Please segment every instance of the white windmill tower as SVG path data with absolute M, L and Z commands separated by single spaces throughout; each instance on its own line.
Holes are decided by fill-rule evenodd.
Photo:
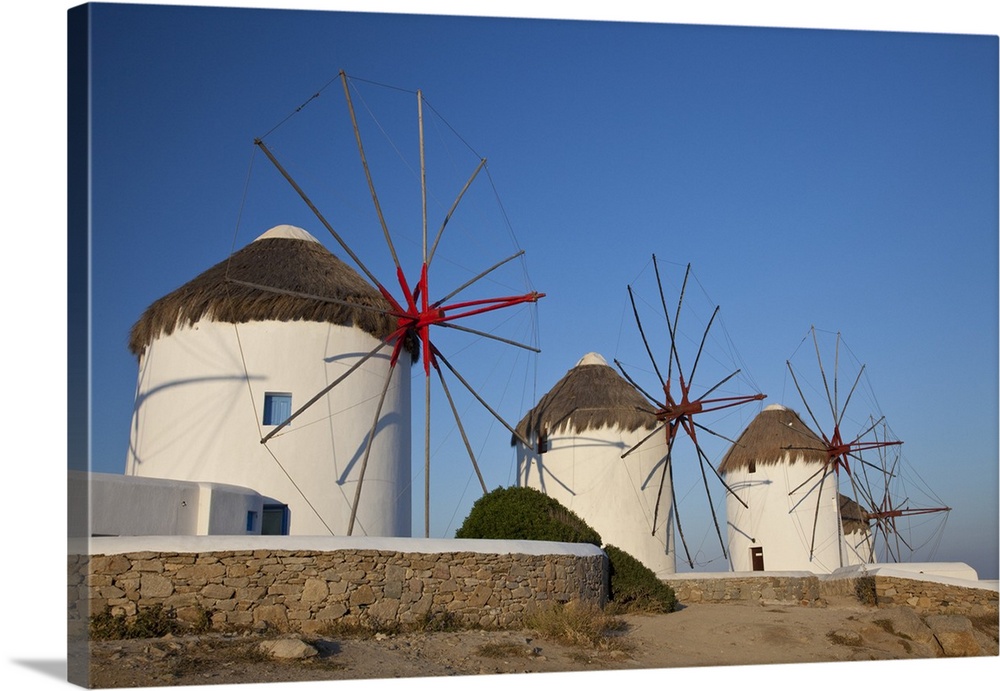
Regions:
M 396 397 L 409 399 L 411 374 L 422 379 L 424 535 L 430 537 L 432 455 L 438 463 L 450 455 L 439 440 L 457 431 L 484 494 L 487 490 L 464 417 L 470 409 L 490 415 L 474 434 L 488 435 L 494 421 L 515 432 L 479 389 L 499 367 L 502 358 L 481 354 L 489 346 L 526 355 L 540 350 L 529 342 L 538 336 L 531 308 L 543 295 L 525 285 L 525 293 L 510 289 L 520 281 L 528 282 L 519 250 L 499 261 L 493 252 L 498 210 L 503 229 L 514 239 L 493 186 L 481 184 L 490 175 L 484 158 L 473 152 L 461 137 L 447 136 L 455 130 L 428 105 L 422 93 L 351 78 L 342 72 L 265 135 L 254 140 L 254 153 L 262 153 L 272 165 L 269 180 L 280 180 L 277 190 L 270 182 L 261 195 L 247 194 L 271 212 L 282 190 L 293 201 L 288 213 L 310 213 L 330 235 L 344 258 L 372 287 L 381 302 L 362 305 L 265 280 L 234 282 L 277 298 L 300 298 L 311 303 L 340 305 L 382 325 L 373 347 L 357 347 L 355 365 L 334 380 L 314 379 L 307 401 L 291 404 L 290 424 L 281 423 L 257 439 L 281 462 L 286 455 L 273 446 L 302 427 L 298 419 L 329 408 L 329 398 L 360 387 L 366 396 L 350 431 L 359 439 L 353 459 L 358 468 L 345 534 L 373 534 L 363 523 L 363 513 L 383 503 L 375 487 L 383 481 L 368 468 L 381 463 L 383 429 L 401 420 Z M 415 99 L 416 132 L 408 118 L 401 136 L 398 118 L 375 116 L 386 111 L 372 107 L 379 94 Z M 318 96 L 338 80 L 343 87 L 346 113 L 328 113 Z M 308 110 L 307 124 L 316 115 L 338 135 L 315 138 L 315 129 L 289 126 Z M 425 155 L 425 110 L 436 142 L 453 155 Z M 389 252 L 363 262 L 360 250 L 380 238 Z M 384 364 L 369 384 L 355 380 L 369 359 Z M 349 148 L 356 149 L 362 175 L 342 164 Z M 431 416 L 432 401 L 445 404 L 451 415 Z M 409 483 L 398 507 L 410 511 Z M 336 225 L 352 232 L 337 230 L 320 208 L 331 208 Z M 390 194 L 380 194 L 376 179 L 389 181 Z M 368 195 L 372 206 L 366 214 L 357 201 Z M 365 108 L 354 109 L 354 96 L 360 96 Z M 453 481 L 455 473 L 441 472 L 444 481 Z M 361 133 L 377 132 L 374 143 Z M 488 360 L 494 368 L 479 367 Z M 521 333 L 510 333 L 520 323 Z
M 675 573 L 670 479 L 661 471 L 667 455 L 666 440 L 660 435 L 625 459 L 621 454 L 638 445 L 660 425 L 645 398 L 596 353 L 587 354 L 561 378 L 515 427 L 521 439 L 514 437 L 518 462 L 518 485 L 538 489 L 576 513 L 600 534 L 605 543 L 619 548 L 638 559 L 661 578 Z
M 400 358 L 392 371 L 388 354 L 376 353 L 396 325 L 383 296 L 303 229 L 285 225 L 274 228 L 174 291 L 154 302 L 133 326 L 129 346 L 138 359 L 139 372 L 126 466 L 127 475 L 232 484 L 251 488 L 271 499 L 273 506 L 265 508 L 265 531 L 303 535 L 346 534 L 372 419 L 384 384 L 389 381 L 365 479 L 366 498 L 355 517 L 361 533 L 382 536 L 410 536 L 410 358 Z M 330 391 L 321 401 L 290 420 L 290 415 L 324 386 Z M 260 440 L 282 426 L 282 432 L 264 445 Z M 350 374 L 351 387 L 333 386 Z
M 803 341 L 811 340 L 816 358 L 812 367 L 793 367 L 791 359 L 786 364 L 805 411 L 817 431 L 808 427 L 796 412 L 779 405 L 769 406 L 753 420 L 723 458 L 719 470 L 734 493 L 726 502 L 732 568 L 736 571 L 755 570 L 804 570 L 827 574 L 840 567 L 877 562 L 881 557 L 896 562 L 919 545 L 901 531 L 896 519 L 950 511 L 949 507 L 914 507 L 909 497 L 898 498 L 896 487 L 902 471 L 898 450 L 902 442 L 892 436 L 882 414 L 872 414 L 878 404 L 864 377 L 865 366 L 854 360 L 839 334 L 824 333 L 832 343 L 825 344 L 814 327 Z M 849 374 L 849 388 L 841 389 L 841 376 Z M 824 409 L 830 413 L 826 426 L 819 421 Z M 870 410 L 864 417 L 855 412 L 859 406 Z M 806 370 L 815 372 L 811 381 Z
M 724 456 L 718 470 L 732 492 L 726 503 L 728 542 L 732 571 L 763 571 L 802 570 L 826 574 L 843 565 L 841 555 L 839 497 L 834 474 L 827 472 L 828 456 L 821 440 L 792 409 L 775 404 L 765 407 L 747 427 Z

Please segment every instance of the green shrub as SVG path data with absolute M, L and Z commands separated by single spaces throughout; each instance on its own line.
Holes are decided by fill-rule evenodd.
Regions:
M 456 538 L 475 539 L 500 539 L 549 541 L 593 544 L 600 547 L 602 543 L 600 535 L 578 516 L 554 499 L 533 488 L 523 487 L 496 488 L 477 500 L 460 528 L 456 532 Z
M 610 588 L 609 599 L 616 610 L 623 612 L 673 612 L 676 607 L 676 598 L 674 590 L 668 585 L 659 580 L 653 571 L 629 554 L 618 548 L 611 545 L 605 545 L 604 550 L 608 556 L 610 564 Z
M 601 536 L 581 518 L 554 499 L 535 489 L 524 487 L 498 488 L 479 499 L 473 506 L 469 515 L 456 533 L 456 538 L 541 540 L 561 542 L 586 543 L 602 546 Z M 621 549 L 609 545 L 603 547 L 610 561 L 610 587 L 609 600 L 616 610 L 623 612 L 673 612 L 676 606 L 676 598 L 673 589 L 658 579 L 653 571 Z

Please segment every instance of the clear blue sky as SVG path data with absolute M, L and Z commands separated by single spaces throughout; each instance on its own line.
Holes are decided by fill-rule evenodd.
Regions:
M 220 9 L 96 5 L 93 17 L 93 469 L 122 472 L 137 368 L 125 345 L 129 328 L 148 305 L 278 222 L 303 225 L 343 257 L 324 229 L 257 156 L 243 203 L 253 138 L 264 134 L 343 70 L 354 77 L 423 92 L 429 103 L 478 154 L 484 155 L 534 288 L 547 294 L 537 308 L 539 357 L 506 370 L 519 394 L 504 411 L 512 423 L 588 351 L 645 365 L 628 303 L 627 284 L 652 300 L 650 255 L 674 278 L 691 262 L 700 297 L 722 306 L 713 333 L 725 334 L 752 387 L 804 413 L 785 368 L 811 327 L 841 335 L 866 368 L 879 407 L 904 443 L 904 458 L 943 503 L 953 507 L 934 560 L 970 562 L 985 577 L 997 576 L 997 39 L 988 36 Z M 362 179 L 338 81 L 273 136 L 290 158 L 303 137 L 313 138 L 299 161 L 310 180 L 349 196 L 335 179 L 346 170 L 358 186 Z M 432 536 L 452 535 L 476 496 L 472 470 L 455 435 L 432 460 Z M 365 261 L 388 270 L 388 253 L 377 226 L 341 207 L 371 207 L 361 185 L 351 201 L 323 211 Z M 691 479 L 678 481 L 678 491 L 691 493 L 687 532 L 705 569 L 723 568 L 704 514 L 707 504 L 692 460 Z M 513 482 L 509 434 L 473 426 L 488 487 Z M 391 133 L 395 144 L 412 147 L 416 98 L 366 86 L 382 116 L 411 129 Z M 484 261 L 465 256 L 465 239 L 453 241 L 446 251 L 477 269 L 511 254 L 510 232 L 478 229 Z M 422 535 L 422 380 L 414 388 L 414 533 Z M 760 405 L 720 422 L 719 431 L 734 437 Z M 393 232 L 412 241 L 420 238 L 417 206 Z M 448 204 L 459 187 L 450 181 L 439 187 Z M 455 166 L 463 178 L 473 171 L 474 157 Z M 379 189 L 385 200 L 393 198 L 392 180 Z M 434 421 L 449 417 L 442 401 Z

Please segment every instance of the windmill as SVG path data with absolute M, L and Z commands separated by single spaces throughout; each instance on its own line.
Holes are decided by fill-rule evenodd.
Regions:
M 791 358 L 785 362 L 794 385 L 804 408 L 819 434 L 800 444 L 790 444 L 784 447 L 790 451 L 822 454 L 826 459 L 812 475 L 789 492 L 789 496 L 801 497 L 801 501 L 814 501 L 815 511 L 809 541 L 809 554 L 812 559 L 817 543 L 817 529 L 827 478 L 833 478 L 833 487 L 842 495 L 836 505 L 838 509 L 851 504 L 860 508 L 849 520 L 866 526 L 864 538 L 846 546 L 855 554 L 842 556 L 842 560 L 874 563 L 878 551 L 894 561 L 900 561 L 903 549 L 912 549 L 896 526 L 896 520 L 905 516 L 947 512 L 949 507 L 925 508 L 909 508 L 907 498 L 900 500 L 894 490 L 901 471 L 901 441 L 892 434 L 884 416 L 879 412 L 857 415 L 859 397 L 865 399 L 859 405 L 869 410 L 878 409 L 878 404 L 867 382 L 864 364 L 859 363 L 838 333 L 823 332 L 823 345 L 816 328 L 812 327 L 801 343 L 811 340 L 815 356 L 810 387 L 806 387 L 805 368 L 794 366 Z M 841 380 L 846 372 L 848 384 L 845 394 L 841 387 Z M 848 426 L 859 431 L 848 432 Z M 841 529 L 846 521 L 840 520 Z
M 686 266 L 678 291 L 675 307 L 669 308 L 657 260 L 654 254 L 652 260 L 657 291 L 652 301 L 659 304 L 653 310 L 653 320 L 666 326 L 665 337 L 652 342 L 644 325 L 635 290 L 628 285 L 629 301 L 638 331 L 660 391 L 654 394 L 638 383 L 619 359 L 614 362 L 622 374 L 647 400 L 658 423 L 652 432 L 622 454 L 621 458 L 625 460 L 656 436 L 665 434 L 666 452 L 660 471 L 660 485 L 669 482 L 671 489 L 671 509 L 688 564 L 693 568 L 694 564 L 680 518 L 674 480 L 675 443 L 683 438 L 694 452 L 711 513 L 711 520 L 725 557 L 726 546 L 712 500 L 712 493 L 706 466 L 730 495 L 741 501 L 726 484 L 709 458 L 698 433 L 727 439 L 700 420 L 712 413 L 731 409 L 766 398 L 763 393 L 739 393 L 727 389 L 738 383 L 742 368 L 722 369 L 722 374 L 707 387 L 701 385 L 698 376 L 712 328 L 720 311 L 719 305 L 713 306 L 707 319 L 702 315 L 698 326 L 692 329 L 687 325 L 690 315 L 686 314 L 682 329 L 682 309 L 685 305 L 685 295 L 691 275 L 691 264 Z M 657 502 L 653 523 L 656 527 L 660 506 Z
M 360 357 L 350 369 L 323 388 L 260 438 L 264 445 L 288 431 L 293 422 L 337 386 L 350 386 L 350 376 L 372 358 L 388 356 L 389 365 L 360 460 L 360 472 L 353 496 L 347 534 L 353 534 L 357 509 L 364 500 L 364 478 L 382 415 L 383 403 L 395 370 L 408 350 L 418 350 L 419 368 L 424 380 L 424 534 L 430 536 L 431 476 L 431 382 L 439 383 L 483 493 L 487 489 L 453 389 L 457 385 L 513 435 L 517 432 L 486 399 L 445 353 L 441 337 L 444 332 L 461 333 L 480 342 L 490 342 L 532 353 L 540 352 L 536 345 L 512 338 L 502 332 L 503 321 L 486 327 L 470 326 L 484 317 L 534 303 L 545 295 L 533 290 L 507 292 L 499 297 L 488 294 L 469 297 L 469 292 L 500 283 L 499 272 L 515 267 L 524 254 L 523 249 L 466 274 L 466 280 L 448 285 L 449 292 L 439 292 L 436 276 L 441 259 L 439 248 L 468 195 L 485 172 L 489 176 L 485 158 L 476 156 L 475 164 L 466 171 L 467 178 L 453 190 L 450 206 L 446 205 L 439 224 L 431 227 L 425 136 L 425 111 L 429 107 L 420 90 L 406 93 L 415 98 L 417 131 L 417 161 L 412 164 L 419 191 L 418 206 L 407 208 L 395 219 L 376 183 L 369 142 L 365 140 L 356 103 L 359 82 L 374 88 L 386 88 L 396 94 L 404 90 L 354 79 L 342 72 L 267 134 L 254 140 L 255 152 L 262 153 L 315 220 L 327 230 L 339 248 L 385 300 L 386 307 L 366 307 L 394 320 L 394 328 L 372 349 Z M 355 154 L 360 160 L 364 184 L 392 264 L 381 268 L 392 276 L 391 280 L 380 280 L 374 264 L 366 263 L 351 245 L 365 239 L 356 236 L 351 244 L 320 209 L 320 203 L 286 164 L 279 145 L 270 143 L 288 120 L 299 115 L 338 79 L 343 89 Z M 326 171 L 305 170 L 319 181 L 321 192 L 344 212 L 355 213 L 344 187 L 322 180 Z M 272 286 L 233 281 L 246 287 L 322 302 L 332 298 L 278 289 Z M 387 133 L 385 122 L 372 117 L 373 125 L 384 134 L 388 149 L 405 159 L 397 143 Z M 402 242 L 395 229 L 400 225 L 411 228 L 420 225 L 419 244 L 406 234 Z M 404 250 L 415 246 L 419 257 L 410 265 Z M 342 149 L 331 149 L 339 167 L 343 167 Z M 462 262 L 476 260 L 462 250 Z M 369 102 L 362 97 L 366 112 L 373 114 Z M 462 242 L 470 242 L 473 235 L 467 232 Z M 531 337 L 537 337 L 532 316 Z
M 868 503 L 864 508 L 864 516 L 870 525 L 871 537 L 867 551 L 860 555 L 866 563 L 906 562 L 926 550 L 932 552 L 943 531 L 944 523 L 938 521 L 931 531 L 922 526 L 912 526 L 915 517 L 933 516 L 950 512 L 951 508 L 943 504 L 903 459 L 900 445 L 886 443 L 878 448 L 878 465 L 882 471 L 869 478 L 866 467 L 862 467 Z M 885 442 L 893 440 L 894 436 L 886 421 L 882 420 L 873 431 L 874 438 Z M 924 505 L 928 500 L 931 506 Z

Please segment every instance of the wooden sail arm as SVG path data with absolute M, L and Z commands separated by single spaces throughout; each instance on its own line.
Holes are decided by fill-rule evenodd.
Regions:
M 726 397 L 714 399 L 697 399 L 693 401 L 684 401 L 674 404 L 668 401 L 667 405 L 656 412 L 657 420 L 671 420 L 706 412 L 712 412 L 738 406 L 756 400 L 762 400 L 767 396 L 762 393 L 758 394 L 733 397 Z
M 877 511 L 865 511 L 868 518 L 877 520 L 882 519 L 914 515 L 923 515 L 951 511 L 951 507 L 936 507 L 932 508 L 912 508 L 896 509 Z
M 469 301 L 439 307 L 432 310 L 435 322 L 448 322 L 520 304 L 533 303 L 544 297 L 545 293 L 533 292 L 521 295 L 491 298 Z M 468 310 L 463 312 L 447 314 L 456 310 Z

